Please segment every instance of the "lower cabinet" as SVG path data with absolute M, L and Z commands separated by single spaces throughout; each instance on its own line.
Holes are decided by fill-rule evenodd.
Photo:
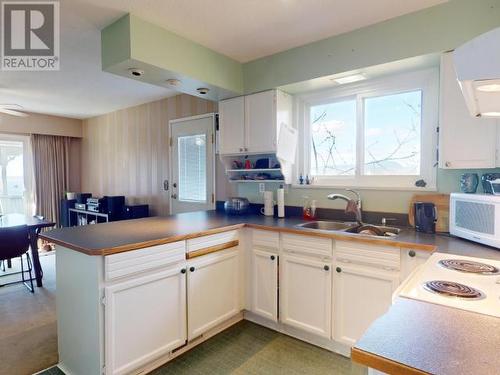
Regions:
M 280 273 L 280 306 L 281 322 L 304 330 L 323 337 L 330 338 L 331 334 L 332 283 L 331 266 L 331 261 L 327 262 L 312 258 L 285 254 L 280 259 L 281 268 Z
M 432 253 L 430 251 L 407 249 L 401 249 L 401 276 L 400 281 L 402 282 L 407 279 L 414 270 L 421 265 L 425 263 Z
M 251 304 L 252 312 L 259 315 L 276 322 L 278 318 L 278 255 L 273 253 L 256 249 L 252 249 L 252 293 L 252 300 Z
M 385 313 L 392 303 L 392 295 L 399 284 L 399 272 L 380 269 L 352 264 L 340 264 L 336 265 L 334 280 L 334 303 L 335 309 L 334 313 L 333 336 L 335 340 L 350 346 L 354 345 L 373 321 Z
M 188 340 L 195 338 L 240 312 L 241 308 L 240 281 L 240 260 L 239 251 L 237 247 L 224 251 L 196 258 L 188 262 L 187 292 L 188 314 Z
M 105 288 L 105 340 L 106 374 L 126 374 L 141 366 L 151 362 L 157 358 L 186 343 L 186 280 L 184 264 L 181 264 L 165 270 L 112 285 Z

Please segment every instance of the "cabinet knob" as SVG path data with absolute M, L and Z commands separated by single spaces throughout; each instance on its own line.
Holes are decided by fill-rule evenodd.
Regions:
M 340 267 L 336 267 L 336 272 L 338 273 L 342 272 L 342 269 Z
M 247 149 L 245 146 L 244 151 L 248 151 L 248 147 Z
M 239 148 L 240 153 L 241 152 L 245 150 L 243 148 Z
M 275 260 L 275 256 L 273 254 L 272 256 L 271 254 L 270 259 L 274 261 Z
M 325 265 L 324 268 L 325 271 L 329 271 L 330 269 L 331 268 L 327 265 Z
M 190 269 L 190 272 L 194 272 L 195 271 L 195 267 L 191 266 L 193 267 L 190 267 L 189 271 Z
M 182 268 L 180 272 L 183 274 L 187 273 L 186 272 L 186 270 L 184 267 L 183 270 Z
M 446 163 L 445 161 L 445 166 L 447 167 L 451 167 L 451 162 L 447 161 Z
M 416 256 L 416 252 L 414 250 L 410 250 L 408 254 L 410 257 L 414 257 Z

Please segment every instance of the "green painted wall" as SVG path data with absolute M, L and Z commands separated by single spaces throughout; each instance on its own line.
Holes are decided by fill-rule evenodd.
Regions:
M 256 92 L 310 79 L 422 55 L 450 50 L 476 36 L 500 25 L 500 0 L 452 0 L 452 1 L 347 33 L 322 40 L 249 62 L 243 65 L 244 85 L 246 93 Z
M 363 202 L 363 209 L 369 211 L 403 213 L 407 213 L 411 197 L 416 193 L 420 193 L 416 191 L 363 190 L 360 190 Z M 317 200 L 318 207 L 329 208 L 344 208 L 345 204 L 342 202 L 328 200 L 326 196 L 333 192 L 342 192 L 338 189 L 310 188 L 289 188 L 285 196 L 285 201 L 287 205 L 301 206 L 304 202 L 304 196 Z M 462 173 L 478 173 L 479 177 L 485 173 L 500 173 L 500 168 L 496 169 L 468 170 L 449 170 L 439 169 L 437 178 L 438 188 L 438 192 L 444 193 L 459 192 L 459 180 Z M 236 190 L 238 196 L 242 196 L 246 197 L 253 203 L 263 203 L 262 197 L 258 190 L 258 184 L 243 183 L 239 183 Z M 276 190 L 280 185 L 276 183 L 266 183 L 266 190 Z M 479 183 L 478 193 L 482 193 L 482 187 Z

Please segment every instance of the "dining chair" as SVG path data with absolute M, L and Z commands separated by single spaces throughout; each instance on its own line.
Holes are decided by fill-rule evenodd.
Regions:
M 4 277 L 17 274 L 21 274 L 21 280 L 19 281 L 10 282 L 0 285 L 1 286 L 9 285 L 22 282 L 33 294 L 34 292 L 32 271 L 33 269 L 32 262 L 28 252 L 30 244 L 28 225 L 22 225 L 20 226 L 10 227 L 4 228 L 0 228 L 0 261 L 5 261 L 16 258 L 20 258 L 21 270 L 20 272 L 13 272 L 2 275 L 0 277 Z M 27 271 L 24 270 L 24 255 L 26 257 Z M 29 278 L 24 277 L 27 272 L 29 274 Z

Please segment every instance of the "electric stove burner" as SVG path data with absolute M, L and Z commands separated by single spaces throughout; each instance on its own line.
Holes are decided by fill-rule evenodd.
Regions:
M 476 289 L 456 282 L 439 280 L 434 280 L 423 283 L 425 289 L 434 293 L 446 296 L 462 298 L 467 299 L 479 299 L 484 297 L 483 293 Z
M 446 259 L 438 261 L 438 263 L 445 268 L 462 272 L 469 273 L 484 275 L 495 275 L 500 273 L 500 271 L 497 267 L 487 264 L 473 261 L 469 260 L 453 259 Z

